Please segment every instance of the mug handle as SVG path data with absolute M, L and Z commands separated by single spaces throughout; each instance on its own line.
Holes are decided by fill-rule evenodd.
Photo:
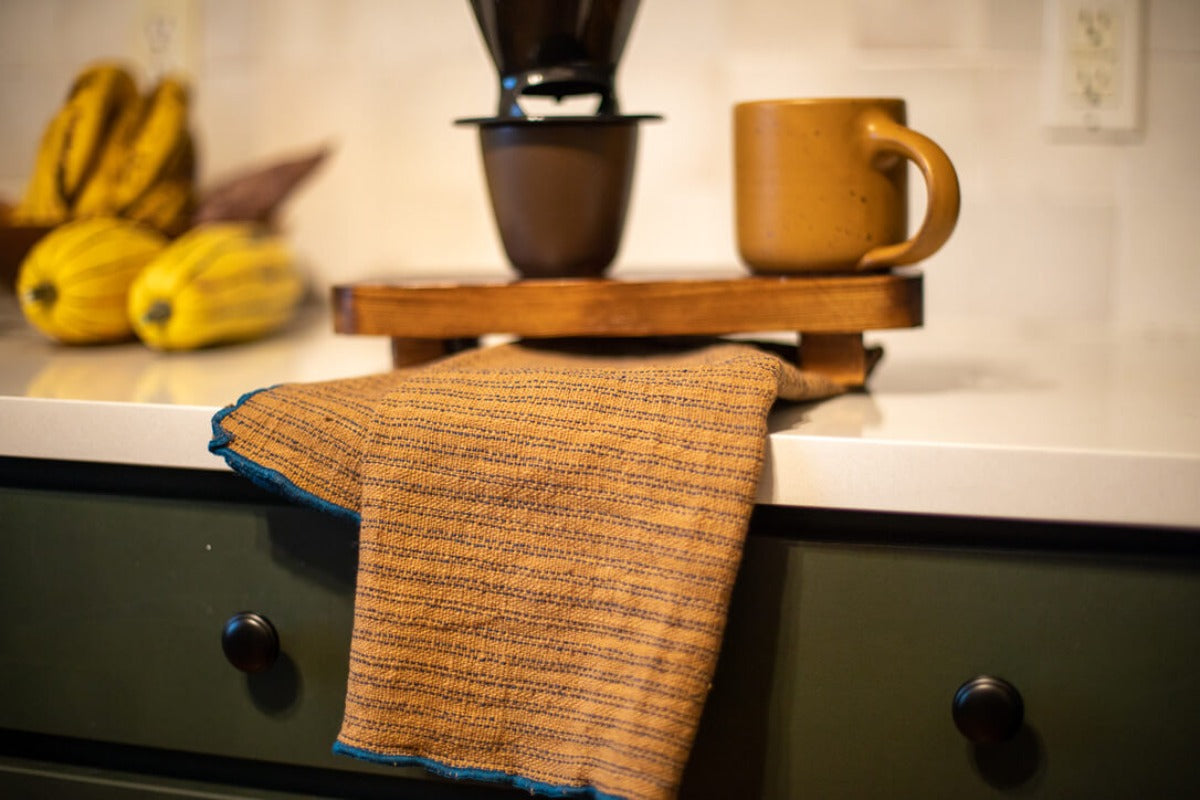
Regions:
M 863 255 L 855 267 L 860 271 L 915 263 L 935 253 L 948 239 L 955 227 L 960 209 L 960 190 L 955 168 L 943 150 L 929 138 L 897 122 L 882 112 L 871 111 L 865 117 L 865 140 L 869 157 L 873 160 L 885 154 L 898 154 L 914 162 L 920 170 L 925 180 L 928 200 L 924 219 L 919 229 L 906 241 L 874 248 Z

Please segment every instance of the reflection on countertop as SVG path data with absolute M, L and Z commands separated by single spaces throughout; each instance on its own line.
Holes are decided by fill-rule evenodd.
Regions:
M 291 325 L 271 336 L 258 341 L 187 352 L 156 352 L 135 341 L 95 346 L 63 346 L 46 339 L 28 326 L 11 305 L 0 319 L 0 361 L 5 366 L 0 377 L 0 395 L 13 397 L 188 406 L 222 406 L 234 402 L 243 392 L 283 382 L 322 380 L 384 371 L 390 368 L 390 347 L 385 337 L 341 337 L 333 333 L 329 309 L 314 305 L 306 309 Z
M 771 417 L 771 434 L 789 436 L 864 437 L 879 440 L 971 445 L 1200 455 L 1200 377 L 1193 368 L 1200 363 L 1200 340 L 1186 337 L 1117 336 L 1081 326 L 1025 327 L 1002 323 L 992 325 L 964 323 L 937 328 L 869 334 L 867 339 L 884 343 L 885 354 L 865 392 L 853 393 L 822 403 L 781 408 Z

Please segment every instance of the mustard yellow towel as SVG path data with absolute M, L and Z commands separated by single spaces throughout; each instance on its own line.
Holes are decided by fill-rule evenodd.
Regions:
M 360 558 L 345 714 L 335 751 L 383 763 L 418 764 L 447 777 L 500 781 L 551 797 L 654 798 L 674 797 L 712 677 L 762 463 L 768 413 L 776 398 L 811 399 L 838 393 L 832 382 L 797 371 L 775 355 L 746 344 L 710 343 L 705 346 L 620 356 L 515 344 L 472 351 L 426 366 L 357 379 L 276 387 L 247 395 L 214 417 L 211 449 L 251 479 L 297 499 L 360 520 Z

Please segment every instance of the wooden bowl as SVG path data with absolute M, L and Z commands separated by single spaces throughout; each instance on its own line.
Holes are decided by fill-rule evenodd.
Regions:
M 53 226 L 11 225 L 5 220 L 0 220 L 0 292 L 15 294 L 16 279 L 19 267 L 27 254 L 37 242 L 51 230 Z

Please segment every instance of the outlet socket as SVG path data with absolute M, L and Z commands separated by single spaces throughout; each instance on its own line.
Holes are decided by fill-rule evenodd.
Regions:
M 1141 128 L 1142 66 L 1143 58 L 1143 0 L 1046 0 L 1042 103 L 1044 124 L 1053 131 L 1083 134 L 1134 134 Z
M 167 73 L 183 73 L 190 76 L 196 74 L 199 58 L 199 28 L 200 0 L 139 0 L 130 35 L 131 57 L 143 67 L 152 81 Z

